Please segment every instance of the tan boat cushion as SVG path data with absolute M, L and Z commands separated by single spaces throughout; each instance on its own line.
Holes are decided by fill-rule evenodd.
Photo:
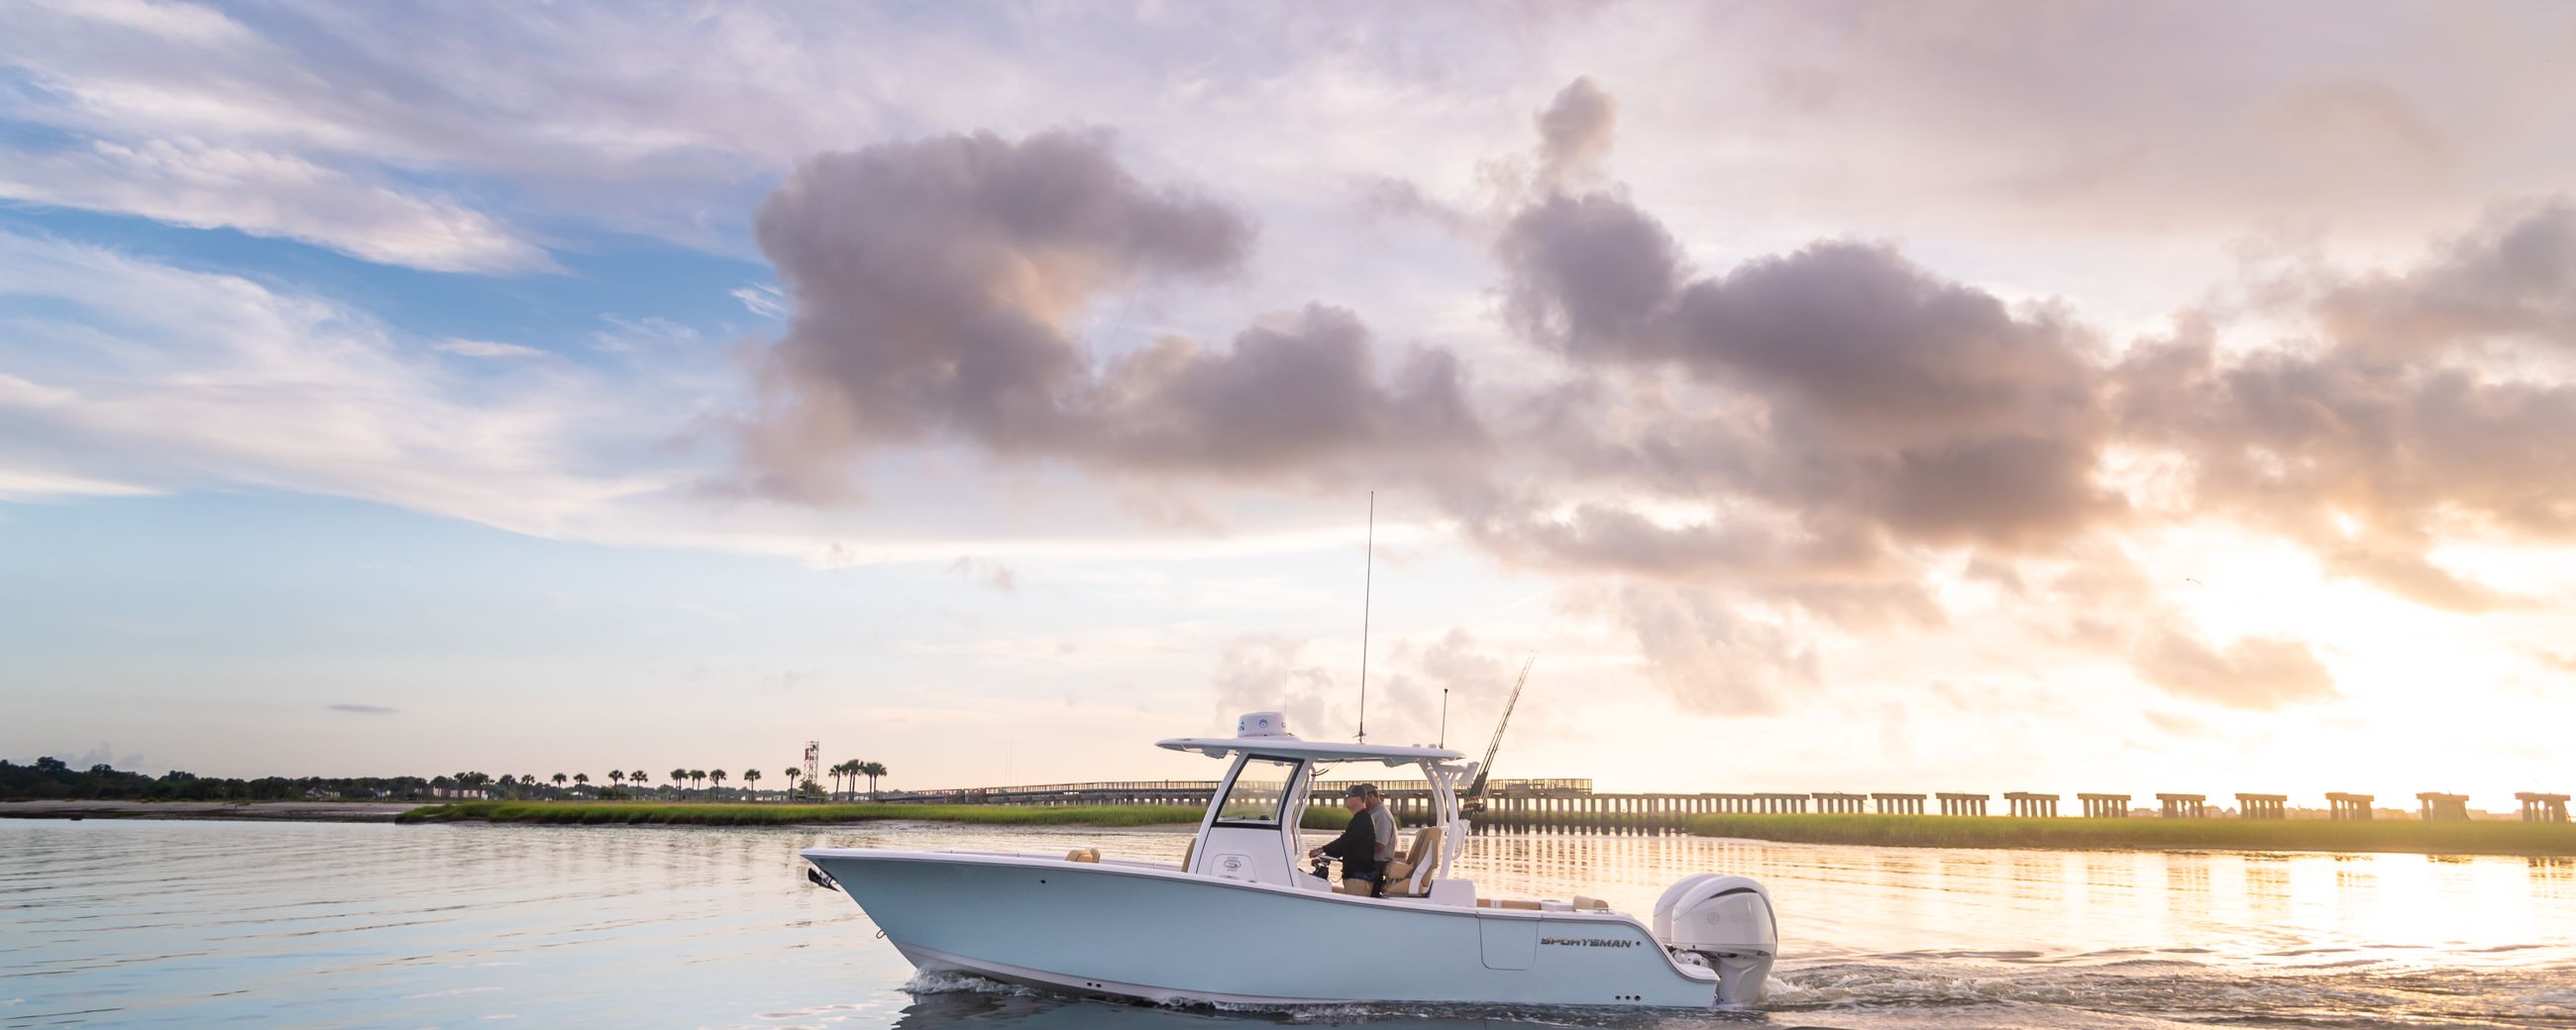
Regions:
M 1397 896 L 1421 896 L 1428 893 L 1431 868 L 1435 861 L 1442 834 L 1440 827 L 1426 827 L 1416 833 L 1405 856 L 1388 865 L 1386 894 Z
M 1100 859 L 1100 853 L 1097 847 L 1076 849 L 1069 851 L 1066 856 L 1066 861 L 1085 863 L 1098 863 Z

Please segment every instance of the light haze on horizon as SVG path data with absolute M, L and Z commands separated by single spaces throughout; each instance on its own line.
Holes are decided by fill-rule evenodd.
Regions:
M 786 769 L 805 743 L 890 766 L 889 789 L 1212 775 L 1213 763 L 1148 747 L 1275 707 L 1310 738 L 1356 729 L 1366 504 L 1377 496 L 1367 724 L 1372 741 L 1432 741 L 1478 753 L 1524 656 L 1538 659 L 1499 774 L 1590 777 L 1606 789 L 2292 792 L 2471 793 L 2474 808 L 2576 785 L 2564 752 L 2576 663 L 2576 9 L 2544 4 L 1535 5 L 1498 10 L 1009 5 L 879 8 L 453 4 L 414 7 L 0 0 L 0 643 L 0 756 L 237 776 Z

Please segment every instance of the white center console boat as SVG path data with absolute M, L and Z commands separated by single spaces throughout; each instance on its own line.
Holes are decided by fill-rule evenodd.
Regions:
M 1300 740 L 1287 732 L 1279 713 L 1244 715 L 1235 737 L 1164 739 L 1158 746 L 1231 760 L 1181 864 L 1104 857 L 1091 848 L 1064 855 L 817 848 L 801 852 L 853 898 L 904 956 L 923 971 L 953 971 L 1050 990 L 1167 1003 L 1309 1004 L 1428 1003 L 1707 1007 L 1761 1002 L 1778 938 L 1768 892 L 1748 877 L 1700 874 L 1666 889 L 1647 922 L 1583 897 L 1560 901 L 1485 898 L 1453 869 L 1470 840 L 1456 792 L 1478 769 L 1452 750 Z M 1382 898 L 1344 892 L 1300 867 L 1299 823 L 1317 767 L 1347 762 L 1417 767 L 1428 784 L 1439 820 L 1413 833 L 1388 869 Z

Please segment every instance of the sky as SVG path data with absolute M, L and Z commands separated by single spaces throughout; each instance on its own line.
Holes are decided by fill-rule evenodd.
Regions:
M 1305 5 L 335 4 L 0 0 L 0 686 L 0 756 L 235 776 L 787 768 L 805 745 L 889 766 L 889 789 L 1214 775 L 1214 763 L 1148 746 L 1276 709 L 1304 736 L 1483 748 L 1524 663 L 1530 678 L 1496 772 L 1664 791 L 2093 791 L 2470 793 L 2477 808 L 2576 785 L 2563 745 L 2576 710 L 2576 12 L 2558 4 L 2180 3 Z

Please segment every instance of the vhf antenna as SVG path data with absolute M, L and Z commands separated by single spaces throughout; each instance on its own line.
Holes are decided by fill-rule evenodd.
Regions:
M 1370 491 L 1368 497 L 1368 520 L 1367 555 L 1364 565 L 1364 586 L 1362 660 L 1360 671 L 1360 697 L 1358 742 L 1365 743 L 1366 678 L 1369 653 L 1368 642 L 1370 615 L 1370 602 L 1373 585 L 1373 557 L 1374 491 Z

